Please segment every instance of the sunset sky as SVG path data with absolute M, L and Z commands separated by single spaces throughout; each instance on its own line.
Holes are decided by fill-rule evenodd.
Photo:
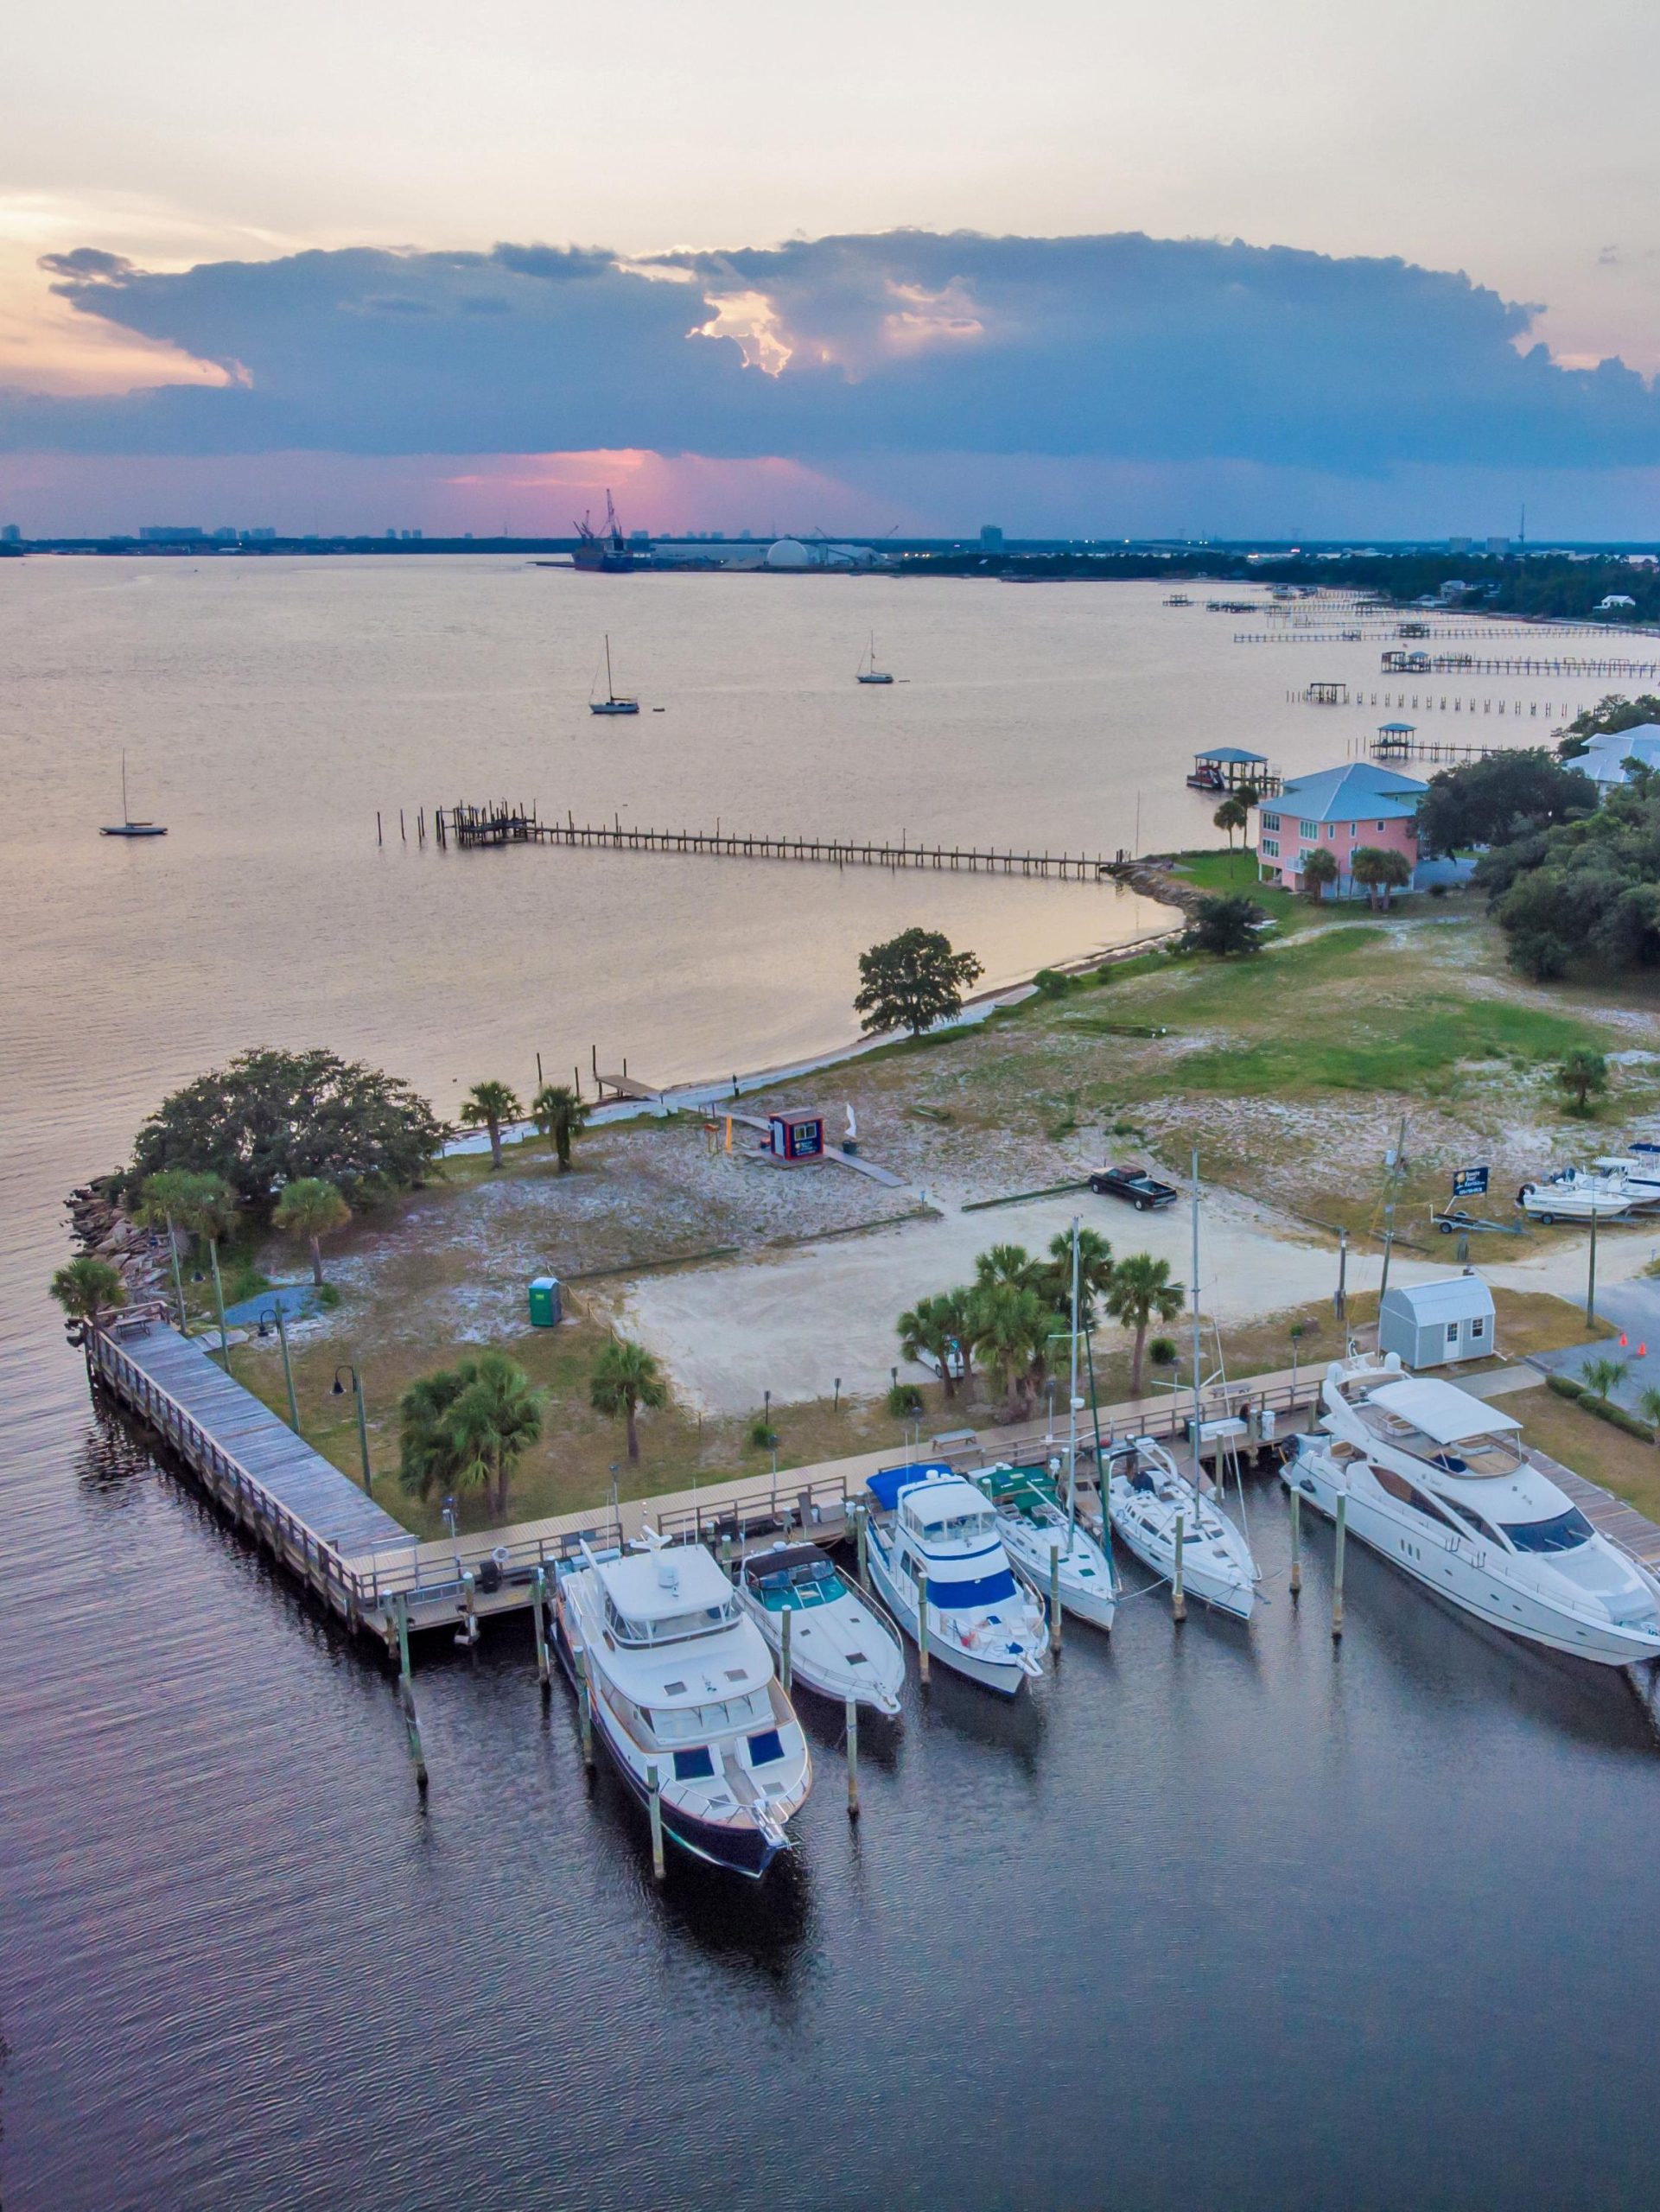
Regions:
M 10 10 L 0 97 L 0 518 L 42 533 L 175 520 L 284 528 L 558 531 L 607 481 L 635 526 L 1043 531 L 1392 532 L 1511 530 L 1525 499 L 1530 534 L 1653 537 L 1660 528 L 1660 158 L 1651 118 L 1660 11 L 1627 1 L 1332 4 L 957 0 L 787 10 L 744 0 L 527 5 L 166 0 L 149 10 L 88 0 L 72 10 Z

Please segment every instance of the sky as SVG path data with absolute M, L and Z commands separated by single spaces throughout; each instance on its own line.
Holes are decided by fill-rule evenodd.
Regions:
M 1274 0 L 1149 10 L 1143 0 L 900 0 L 787 9 L 748 0 L 611 0 L 611 5 L 200 0 L 28 10 L 9 0 L 0 90 L 0 518 L 41 534 L 180 522 L 305 530 L 562 531 L 609 485 L 630 527 L 962 533 L 994 520 L 1013 534 L 1399 535 L 1512 532 L 1525 502 L 1530 537 L 1660 536 L 1660 137 L 1651 126 L 1660 10 L 1630 2 Z

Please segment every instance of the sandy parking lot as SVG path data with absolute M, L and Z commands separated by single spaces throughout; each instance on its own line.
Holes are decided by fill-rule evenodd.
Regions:
M 779 1403 L 828 1396 L 838 1375 L 845 1395 L 873 1395 L 885 1389 L 898 1356 L 894 1320 L 914 1299 L 970 1279 L 976 1255 L 995 1243 L 1017 1242 L 1035 1253 L 1069 1228 L 1075 1212 L 1109 1237 L 1116 1255 L 1151 1250 L 1185 1283 L 1190 1273 L 1191 1224 L 1185 1206 L 1145 1216 L 1086 1193 L 937 1219 L 726 1265 L 642 1280 L 618 1290 L 614 1309 L 625 1331 L 639 1336 L 664 1360 L 685 1402 L 709 1414 L 741 1414 L 760 1406 L 767 1389 Z M 1207 1193 L 1201 1224 L 1200 1288 L 1204 1307 L 1224 1323 L 1243 1321 L 1329 1296 L 1336 1287 L 1334 1245 L 1287 1217 L 1228 1192 Z M 1570 1231 L 1523 1263 L 1497 1264 L 1503 1240 L 1489 1238 L 1475 1255 L 1491 1281 L 1519 1290 L 1583 1295 L 1587 1238 Z M 1656 1251 L 1659 1223 L 1600 1238 L 1599 1280 L 1610 1284 L 1639 1273 Z M 1429 1258 L 1396 1249 L 1392 1279 L 1420 1281 L 1452 1272 L 1456 1248 L 1452 1240 Z M 1377 1289 L 1382 1271 L 1380 1249 L 1351 1247 L 1347 1281 L 1352 1292 Z M 1123 1333 L 1107 1329 L 1100 1342 L 1122 1343 Z M 923 1370 L 901 1365 L 901 1372 L 923 1380 Z

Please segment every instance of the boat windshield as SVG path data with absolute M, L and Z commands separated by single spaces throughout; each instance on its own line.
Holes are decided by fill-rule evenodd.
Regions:
M 712 1606 L 645 1620 L 634 1619 L 622 1614 L 607 1593 L 605 1608 L 607 1621 L 619 1642 L 631 1645 L 649 1645 L 679 1641 L 728 1625 L 737 1618 L 734 1604 L 728 1599 Z
M 1546 1554 L 1563 1552 L 1577 1548 L 1591 1539 L 1594 1533 L 1592 1525 L 1576 1508 L 1569 1507 L 1566 1512 L 1549 1519 L 1522 1524 L 1503 1524 L 1504 1532 L 1517 1552 Z

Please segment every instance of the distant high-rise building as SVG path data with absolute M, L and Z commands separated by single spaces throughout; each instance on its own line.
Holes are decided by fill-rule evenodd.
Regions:
M 1004 533 L 1000 526 L 987 524 L 981 527 L 979 534 L 979 543 L 983 552 L 1001 552 L 1004 547 Z
M 1502 556 L 1510 554 L 1511 541 L 1508 536 L 1490 536 L 1485 539 L 1485 550 L 1488 555 Z
M 161 543 L 198 543 L 202 542 L 207 533 L 199 526 L 169 525 L 140 526 L 137 535 L 140 542 Z
M 1455 536 L 1448 537 L 1447 549 L 1450 554 L 1456 555 L 1466 554 L 1470 551 L 1472 541 L 1469 536 Z
M 20 526 L 15 524 L 8 524 L 0 528 L 0 542 L 15 543 L 21 542 L 22 534 Z
M 258 526 L 240 532 L 239 536 L 243 543 L 273 543 L 277 534 L 274 526 Z

